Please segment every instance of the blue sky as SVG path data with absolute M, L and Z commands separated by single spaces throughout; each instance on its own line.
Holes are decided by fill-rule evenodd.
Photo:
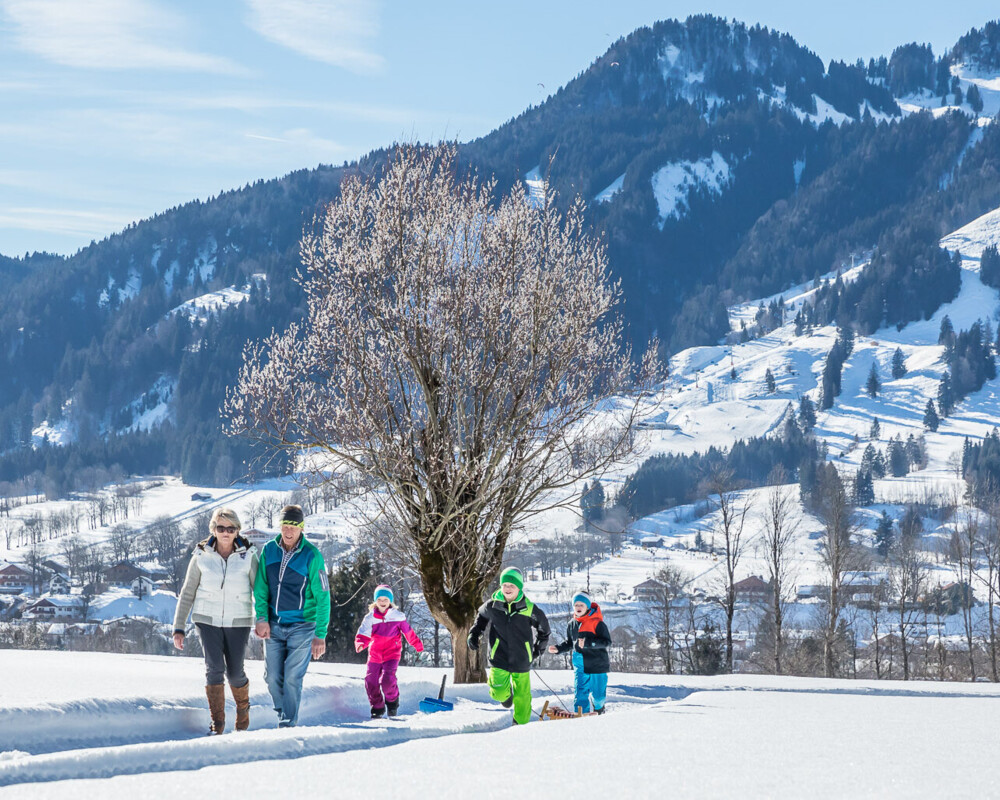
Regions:
M 797 0 L 694 2 L 511 0 L 495 3 L 373 0 L 0 0 L 0 254 L 19 255 L 35 250 L 68 253 L 169 207 L 318 163 L 342 163 L 395 140 L 470 139 L 490 131 L 580 73 L 617 38 L 657 19 L 711 13 L 789 32 L 826 61 L 889 54 L 895 45 L 912 41 L 929 42 L 939 54 L 966 31 L 1000 15 L 995 1 L 873 3 L 850 0 L 820 5 Z

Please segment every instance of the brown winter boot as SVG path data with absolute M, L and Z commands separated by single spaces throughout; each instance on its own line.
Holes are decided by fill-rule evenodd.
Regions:
M 230 687 L 236 706 L 236 714 L 235 731 L 244 731 L 248 729 L 249 723 L 249 711 L 250 707 L 249 694 L 249 682 L 241 687 Z
M 211 723 L 209 735 L 218 735 L 223 733 L 225 728 L 225 687 L 223 683 L 216 685 L 207 685 L 206 690 L 211 718 Z

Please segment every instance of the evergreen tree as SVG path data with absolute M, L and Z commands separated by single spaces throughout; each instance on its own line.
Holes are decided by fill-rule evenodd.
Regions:
M 590 524 L 598 522 L 604 519 L 605 492 L 601 483 L 599 480 L 595 480 L 589 487 L 585 484 L 581 497 L 580 504 L 583 517 L 586 523 Z
M 887 472 L 887 468 L 884 456 L 881 451 L 876 451 L 872 464 L 872 474 L 875 479 L 883 479 Z
M 798 417 L 799 425 L 803 431 L 809 431 L 815 426 L 817 419 L 815 406 L 808 395 L 803 394 L 800 399 Z
M 877 417 L 873 419 L 870 429 L 869 436 L 870 440 L 874 441 L 878 441 L 880 437 L 881 431 L 879 419 Z
M 983 101 L 979 90 L 975 83 L 969 86 L 966 96 L 966 100 L 974 112 L 978 114 L 983 110 Z
M 984 249 L 981 257 L 980 266 L 980 277 L 982 282 L 987 285 L 996 288 L 1000 288 L 1000 253 L 996 245 L 990 245 Z
M 955 400 L 952 386 L 950 373 L 947 370 L 942 377 L 938 387 L 937 400 L 937 404 L 939 411 L 942 416 L 949 416 L 953 409 Z
M 892 377 L 894 380 L 905 376 L 907 370 L 905 364 L 905 358 L 901 348 L 897 347 L 893 354 L 891 370 Z
M 909 461 L 903 444 L 898 436 L 890 440 L 888 461 L 889 471 L 893 477 L 901 477 L 906 476 L 909 472 Z
M 856 474 L 854 486 L 854 498 L 856 505 L 863 506 L 867 506 L 871 505 L 875 502 L 873 478 L 871 472 L 859 469 Z
M 877 551 L 883 558 L 888 555 L 893 539 L 893 524 L 892 520 L 885 511 L 883 511 L 874 535 Z
M 881 384 L 878 375 L 876 364 L 873 361 L 866 384 L 866 390 L 870 398 L 876 398 L 881 388 Z
M 947 345 L 948 341 L 954 339 L 954 330 L 949 316 L 945 315 L 942 319 L 940 326 L 938 344 L 941 345 Z
M 325 660 L 359 663 L 366 661 L 366 653 L 355 653 L 354 636 L 367 611 L 375 584 L 372 561 L 367 551 L 361 550 L 350 560 L 329 573 L 331 609 Z
M 959 106 L 964 102 L 964 98 L 962 90 L 960 85 L 955 87 L 954 94 L 954 105 Z
M 935 408 L 933 399 L 928 399 L 923 418 L 923 424 L 925 429 L 935 433 L 938 429 L 940 422 L 937 412 Z
M 731 369 L 730 373 L 730 377 L 733 382 L 737 379 L 737 373 L 734 365 Z
M 767 368 L 765 376 L 765 380 L 768 393 L 774 393 L 776 390 L 776 383 L 773 374 L 769 368 Z

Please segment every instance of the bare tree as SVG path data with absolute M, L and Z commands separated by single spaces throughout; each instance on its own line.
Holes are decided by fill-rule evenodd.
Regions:
M 836 468 L 831 463 L 820 468 L 820 483 L 818 515 L 824 526 L 821 534 L 820 547 L 828 588 L 825 610 L 823 650 L 825 677 L 834 677 L 836 673 L 838 635 L 845 598 L 842 591 L 843 583 L 849 572 L 859 569 L 862 562 L 862 556 L 852 539 L 857 527 L 847 492 Z
M 976 570 L 978 554 L 978 541 L 980 537 L 980 524 L 979 511 L 970 505 L 964 509 L 964 520 L 956 526 L 952 539 L 957 575 L 962 595 L 961 609 L 968 653 L 968 660 L 971 680 L 976 681 L 975 650 L 975 643 L 971 589 Z
M 786 607 L 792 598 L 794 578 L 792 572 L 793 566 L 794 542 L 801 520 L 797 512 L 797 504 L 785 485 L 787 478 L 780 465 L 772 473 L 769 480 L 771 487 L 767 493 L 763 513 L 763 533 L 760 540 L 760 554 L 765 564 L 772 591 L 770 610 L 774 626 L 773 669 L 775 674 L 782 674 L 782 654 L 784 646 L 784 623 Z
M 121 523 L 114 526 L 111 530 L 108 542 L 112 552 L 112 557 L 114 561 L 128 561 L 134 553 L 136 542 L 135 535 L 135 531 L 128 523 Z
M 648 613 L 653 624 L 654 635 L 658 642 L 666 674 L 673 674 L 675 669 L 673 654 L 675 647 L 674 628 L 677 621 L 675 614 L 677 603 L 684 595 L 684 590 L 689 580 L 682 570 L 668 564 L 657 571 L 651 578 L 658 584 L 649 606 Z
M 714 473 L 710 479 L 710 488 L 715 497 L 718 514 L 714 529 L 717 538 L 722 541 L 723 571 L 720 601 L 726 618 L 725 650 L 726 671 L 733 672 L 733 623 L 736 606 L 735 575 L 745 547 L 744 528 L 751 507 L 749 499 L 733 488 L 731 470 L 724 469 Z
M 915 538 L 910 536 L 901 536 L 890 551 L 889 582 L 897 607 L 897 626 L 900 642 L 904 680 L 909 680 L 911 671 L 910 657 L 911 653 L 910 641 L 912 628 L 915 624 L 919 610 L 918 601 L 924 589 L 924 569 Z
M 995 502 L 991 502 L 985 518 L 985 524 L 980 526 L 980 552 L 985 556 L 986 568 L 985 576 L 977 572 L 977 577 L 986 584 L 987 592 L 987 647 L 991 670 L 991 677 L 994 682 L 1000 681 L 1000 669 L 998 669 L 998 655 L 996 617 L 996 608 L 998 597 L 998 582 L 1000 582 L 1000 506 Z
M 429 609 L 453 637 L 456 681 L 482 680 L 482 673 L 465 640 L 485 592 L 499 572 L 511 530 L 555 503 L 576 505 L 571 486 L 602 473 L 632 449 L 639 403 L 619 404 L 613 412 L 597 413 L 609 397 L 636 386 L 631 352 L 623 344 L 622 323 L 614 313 L 621 289 L 609 282 L 605 246 L 585 230 L 583 203 L 577 202 L 563 215 L 550 197 L 536 206 L 520 191 L 495 203 L 496 182 L 457 177 L 456 150 L 444 145 L 436 149 L 399 148 L 381 178 L 348 177 L 320 224 L 302 240 L 307 320 L 246 349 L 239 382 L 227 395 L 228 430 L 295 454 L 304 448 L 325 455 L 333 472 L 348 469 L 386 489 L 371 495 L 380 508 L 410 539 Z M 643 358 L 644 375 L 656 374 L 655 347 Z

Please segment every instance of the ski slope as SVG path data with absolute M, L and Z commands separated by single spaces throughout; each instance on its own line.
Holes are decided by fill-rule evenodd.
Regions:
M 303 724 L 290 730 L 276 730 L 257 662 L 251 662 L 251 731 L 208 738 L 201 659 L 9 651 L 0 652 L 4 680 L 0 693 L 0 795 L 4 798 L 206 797 L 299 798 L 329 792 L 341 797 L 369 797 L 387 787 L 406 797 L 463 798 L 524 796 L 585 794 L 604 797 L 878 797 L 991 796 L 996 787 L 991 730 L 1000 707 L 1000 687 L 990 684 L 873 682 L 746 676 L 693 677 L 611 674 L 606 716 L 511 727 L 510 712 L 487 700 L 484 685 L 449 688 L 456 710 L 427 715 L 414 711 L 419 698 L 435 690 L 442 670 L 401 668 L 402 716 L 393 720 L 368 720 L 361 665 L 312 664 L 306 678 Z M 543 672 L 540 677 L 568 702 L 571 671 Z M 536 711 L 546 699 L 559 701 L 533 676 Z

